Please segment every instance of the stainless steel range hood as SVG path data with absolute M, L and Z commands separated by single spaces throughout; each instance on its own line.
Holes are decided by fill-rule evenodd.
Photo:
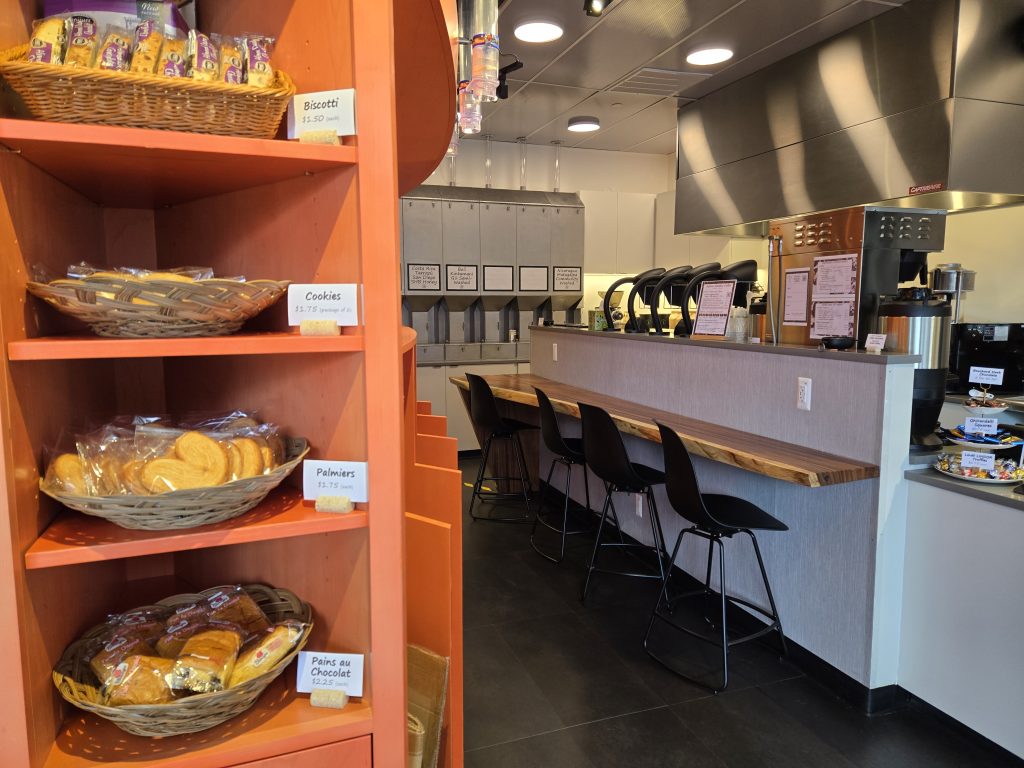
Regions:
M 712 231 L 736 235 L 761 236 L 766 220 L 863 204 L 962 210 L 1024 202 L 1024 0 L 914 0 L 681 108 L 678 118 L 676 233 Z
M 516 205 L 532 205 L 555 206 L 566 208 L 584 208 L 582 200 L 578 194 L 572 193 L 539 191 L 432 185 L 421 185 L 404 195 L 404 199 L 413 199 L 489 203 L 510 203 Z

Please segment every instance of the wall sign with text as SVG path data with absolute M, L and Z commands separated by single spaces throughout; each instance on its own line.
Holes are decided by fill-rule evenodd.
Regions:
M 288 289 L 287 299 L 288 303 L 288 322 L 290 326 L 299 326 L 305 321 L 334 321 L 339 326 L 353 326 L 358 324 L 358 284 L 328 284 L 291 284 Z
M 407 290 L 414 291 L 441 291 L 441 264 L 423 264 L 409 263 L 407 267 Z
M 582 267 L 565 267 L 555 266 L 553 269 L 553 290 L 557 292 L 561 291 L 566 292 L 578 292 L 582 291 Z
M 519 266 L 519 291 L 546 292 L 549 290 L 549 270 L 547 267 L 525 266 Z
M 453 292 L 474 292 L 478 290 L 478 267 L 475 265 L 446 265 L 446 291 Z

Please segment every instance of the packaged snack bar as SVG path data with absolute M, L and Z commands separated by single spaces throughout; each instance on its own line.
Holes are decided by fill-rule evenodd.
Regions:
M 231 678 L 241 643 L 241 638 L 237 632 L 221 629 L 209 629 L 196 634 L 186 642 L 179 657 L 175 660 L 171 680 L 171 687 L 176 690 L 185 690 L 197 693 L 206 693 L 223 690 Z
M 142 22 L 135 27 L 134 42 L 130 71 L 143 74 L 155 74 L 164 39 L 164 35 L 159 25 L 150 19 Z
M 164 40 L 160 54 L 156 72 L 160 76 L 171 78 L 177 78 L 186 77 L 188 73 L 188 40 L 180 35 L 168 35 Z
M 67 19 L 66 24 L 68 44 L 64 60 L 64 65 L 69 67 L 86 68 L 92 67 L 99 44 L 99 32 L 96 22 L 89 16 L 74 16 Z
M 30 47 L 27 59 L 30 62 L 52 64 L 61 64 L 64 58 L 66 39 L 66 26 L 64 18 L 52 17 L 35 22 L 33 33 L 30 42 Z
M 189 34 L 188 54 L 189 60 L 189 75 L 193 80 L 205 82 L 216 82 L 219 78 L 219 53 L 218 48 L 214 40 L 206 34 L 192 30 Z
M 94 67 L 104 70 L 113 71 L 125 71 L 129 70 L 132 41 L 131 36 L 126 29 L 119 27 L 111 27 L 107 30 L 97 55 Z
M 171 660 L 150 656 L 134 655 L 128 657 L 115 668 L 104 688 L 108 706 L 152 705 L 169 703 L 175 698 L 169 682 L 175 663 Z
M 216 41 L 219 45 L 220 80 L 228 84 L 241 85 L 244 81 L 244 57 L 245 43 L 244 39 L 228 36 L 222 36 Z
M 275 81 L 275 74 L 270 62 L 271 55 L 274 47 L 275 39 L 270 37 L 257 35 L 250 35 L 245 38 L 245 57 L 246 79 L 247 84 L 253 87 L 264 88 L 271 88 Z
M 228 687 L 235 687 L 266 673 L 273 668 L 293 650 L 305 631 L 306 625 L 296 620 L 290 620 L 278 624 L 250 641 L 237 659 Z

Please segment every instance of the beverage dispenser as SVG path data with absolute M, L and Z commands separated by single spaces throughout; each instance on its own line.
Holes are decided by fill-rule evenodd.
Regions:
M 539 198 L 536 202 L 522 202 L 516 205 L 516 278 L 519 342 L 522 347 L 519 353 L 520 358 L 528 353 L 530 340 L 530 326 L 546 323 L 552 320 L 551 296 L 551 221 L 553 217 L 551 207 L 546 205 L 546 196 L 542 202 Z
M 447 337 L 447 313 L 443 302 L 442 277 L 442 218 L 440 201 L 417 198 L 405 198 L 401 202 L 402 260 L 402 304 L 403 324 L 415 329 L 417 336 L 417 359 L 422 362 L 442 363 L 444 359 L 444 342 Z
M 508 192 L 504 190 L 478 189 L 480 197 L 480 219 L 483 327 L 481 354 L 484 360 L 513 360 L 517 358 L 517 329 L 518 319 L 515 298 L 516 232 L 516 205 L 507 200 Z
M 480 268 L 481 238 L 479 204 L 476 200 L 446 199 L 442 201 L 442 227 L 444 278 L 444 295 L 448 318 L 448 330 L 445 360 L 458 362 L 480 360 L 484 326 L 484 309 L 480 300 L 481 292 Z
M 583 299 L 584 208 L 576 195 L 549 193 L 552 204 L 550 211 L 551 271 L 551 309 L 553 322 L 557 324 L 576 325 L 582 321 L 579 306 Z

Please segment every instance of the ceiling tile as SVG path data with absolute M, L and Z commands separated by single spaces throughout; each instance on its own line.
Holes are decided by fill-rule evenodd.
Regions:
M 524 64 L 524 68 L 516 72 L 517 78 L 530 80 L 559 55 L 599 22 L 599 18 L 587 16 L 582 9 L 582 3 L 575 0 L 510 0 L 501 7 L 499 19 L 500 52 L 517 55 Z M 515 26 L 525 20 L 545 20 L 557 22 L 565 30 L 560 40 L 542 44 L 532 44 L 519 41 L 514 35 Z M 506 64 L 512 59 L 503 59 L 502 64 Z
M 666 155 L 675 153 L 676 149 L 677 135 L 675 130 L 673 129 L 639 144 L 631 146 L 625 148 L 625 151 Z
M 581 134 L 568 131 L 567 126 L 569 118 L 576 116 L 595 116 L 601 121 L 602 132 L 627 119 L 657 102 L 663 100 L 660 96 L 625 93 L 602 92 L 594 95 L 561 114 L 554 120 L 529 135 L 528 140 L 532 143 L 546 143 L 556 140 L 561 141 L 567 146 L 574 146 L 594 137 L 594 134 Z
M 533 83 L 524 87 L 511 98 L 496 108 L 484 106 L 483 132 L 491 134 L 496 140 L 513 141 L 520 136 L 528 136 L 594 94 L 593 90 L 539 84 Z
M 611 90 L 628 92 L 633 91 L 641 93 L 659 93 L 665 96 L 672 96 L 681 91 L 693 86 L 709 77 L 709 73 L 694 73 L 645 67 L 636 71 L 615 85 Z
M 622 120 L 591 135 L 579 142 L 577 146 L 590 149 L 615 150 L 623 150 L 670 131 L 674 133 L 676 127 L 678 106 L 677 100 L 673 98 L 666 98 Z

